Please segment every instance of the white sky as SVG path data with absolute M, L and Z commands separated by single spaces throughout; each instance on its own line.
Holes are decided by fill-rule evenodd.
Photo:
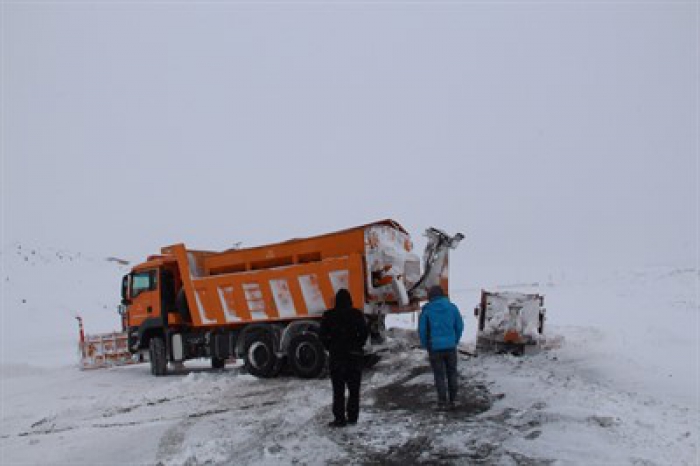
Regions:
M 2 2 L 2 203 L 4 244 L 17 241 L 140 259 L 164 245 L 182 241 L 195 248 L 223 249 L 239 241 L 251 245 L 326 232 L 391 216 L 417 236 L 429 225 L 467 233 L 459 260 L 478 270 L 480 266 L 696 264 L 698 239 L 698 2 L 597 3 L 575 2 L 265 2 Z

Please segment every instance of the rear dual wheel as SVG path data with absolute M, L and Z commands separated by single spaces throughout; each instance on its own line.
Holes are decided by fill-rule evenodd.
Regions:
M 292 371 L 296 376 L 307 379 L 319 377 L 325 369 L 327 360 L 326 352 L 316 333 L 306 332 L 298 334 L 291 338 L 287 351 L 287 361 Z M 281 371 L 284 365 L 284 358 L 279 358 L 275 352 L 274 338 L 271 332 L 263 331 L 255 331 L 245 336 L 244 351 L 244 362 L 247 372 L 257 377 L 266 378 L 276 377 Z
M 275 354 L 275 347 L 272 334 L 266 331 L 256 331 L 250 333 L 245 336 L 244 351 L 244 362 L 246 370 L 252 375 L 263 378 L 270 378 L 275 377 L 280 373 L 284 361 Z
M 326 352 L 317 335 L 313 333 L 301 333 L 291 338 L 287 354 L 287 359 L 290 367 L 295 375 L 301 378 L 314 378 L 319 377 L 325 368 L 326 364 Z

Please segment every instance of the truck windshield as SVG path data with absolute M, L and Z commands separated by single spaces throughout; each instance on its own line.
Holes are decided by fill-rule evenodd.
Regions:
M 149 271 L 145 272 L 140 272 L 132 274 L 132 298 L 134 298 L 144 291 L 150 291 L 155 290 L 157 285 L 156 278 L 157 274 L 153 271 Z

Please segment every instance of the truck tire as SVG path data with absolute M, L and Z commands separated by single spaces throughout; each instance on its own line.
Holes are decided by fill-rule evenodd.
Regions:
M 212 357 L 211 360 L 211 365 L 213 369 L 224 369 L 225 365 L 225 359 L 216 357 Z
M 149 354 L 151 373 L 155 376 L 164 376 L 167 372 L 167 362 L 165 345 L 163 339 L 158 336 L 153 336 L 149 342 Z
M 176 299 L 176 306 L 177 310 L 181 317 L 184 322 L 190 322 L 191 318 L 190 311 L 185 292 L 183 287 L 178 293 Z
M 326 351 L 315 333 L 301 333 L 291 338 L 288 349 L 287 356 L 289 365 L 296 376 L 307 379 L 319 377 L 325 368 L 326 362 Z
M 247 371 L 252 375 L 262 378 L 269 378 L 276 377 L 282 369 L 283 361 L 275 355 L 273 338 L 270 332 L 263 331 L 257 331 L 245 335 L 244 352 L 244 364 Z

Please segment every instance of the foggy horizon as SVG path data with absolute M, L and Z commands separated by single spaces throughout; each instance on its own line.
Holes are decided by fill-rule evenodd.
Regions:
M 422 253 L 422 233 L 429 225 L 467 235 L 451 263 L 472 275 L 485 267 L 545 268 L 626 267 L 658 265 L 698 266 L 698 3 L 393 3 L 206 3 L 58 2 L 3 2 L 2 182 L 3 246 L 16 242 L 141 260 L 165 245 L 182 242 L 192 248 L 222 250 L 241 242 L 244 247 L 326 233 L 390 217 L 406 227 Z

